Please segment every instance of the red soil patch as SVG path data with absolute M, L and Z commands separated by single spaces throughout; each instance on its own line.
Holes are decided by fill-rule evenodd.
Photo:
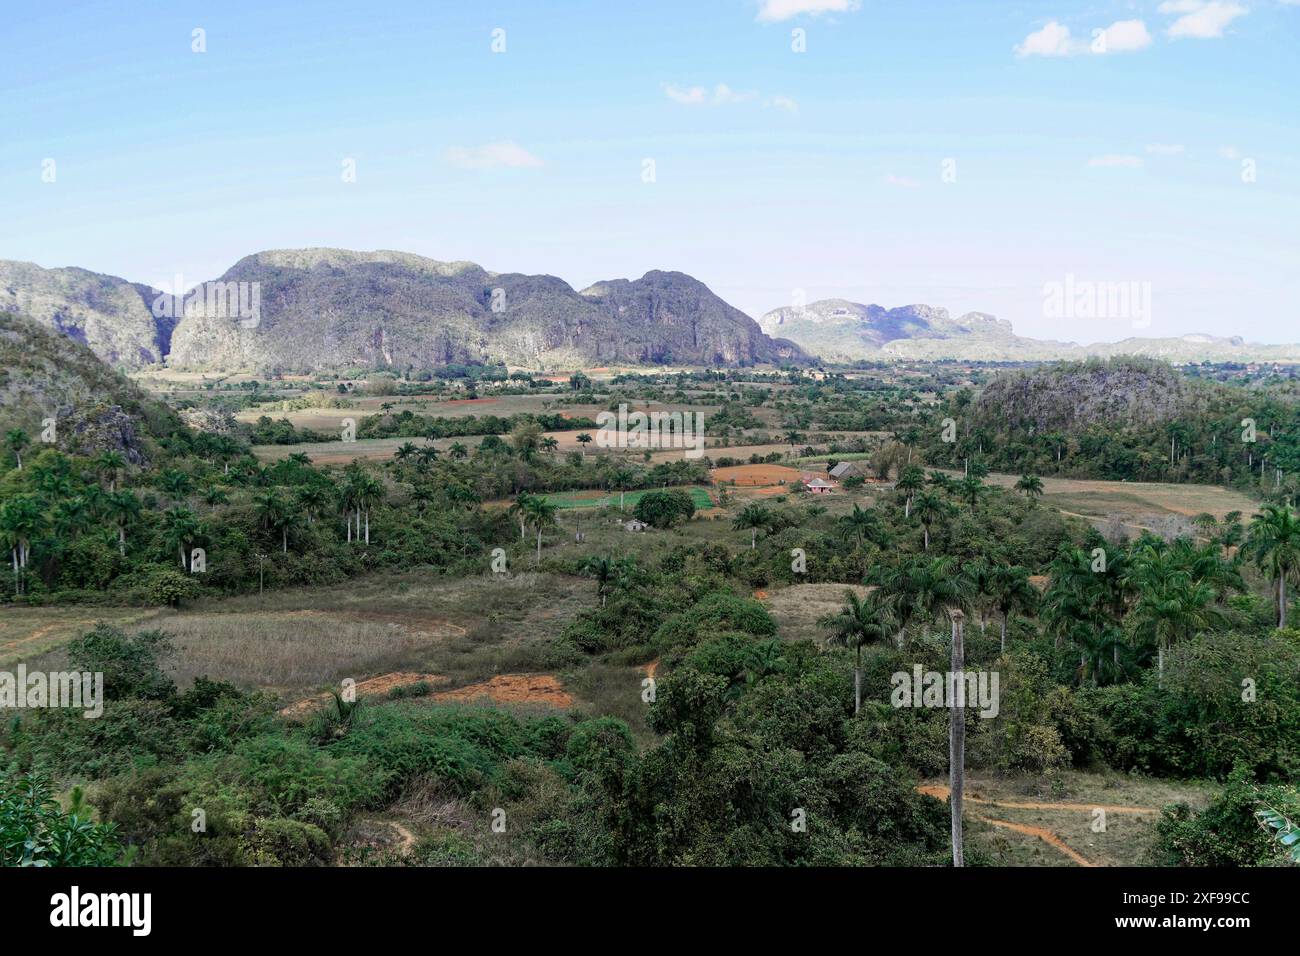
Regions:
M 738 487 L 759 487 L 777 485 L 783 482 L 787 485 L 797 484 L 801 479 L 801 473 L 796 469 L 774 464 L 748 464 L 714 469 L 711 475 L 715 484 L 734 483 Z
M 1050 583 L 1050 579 L 1048 575 L 1029 575 L 1028 582 L 1040 591 L 1045 591 Z
M 648 677 L 653 678 L 656 676 L 657 670 L 660 663 L 659 658 L 643 666 L 643 671 Z
M 445 684 L 449 679 L 442 675 L 405 672 L 395 672 L 360 681 L 355 688 L 358 699 L 367 696 L 386 695 L 394 689 L 422 682 L 430 684 Z M 286 706 L 279 711 L 279 715 L 289 717 L 302 716 L 332 700 L 332 695 L 327 693 L 302 700 Z
M 553 676 L 544 674 L 514 674 L 496 676 L 487 681 L 448 691 L 441 692 L 433 696 L 440 701 L 468 701 L 486 696 L 496 703 L 522 704 L 540 704 L 565 709 L 573 705 L 573 697 L 563 689 L 559 680 Z
M 754 591 L 753 596 L 757 601 L 764 601 L 768 599 L 769 595 L 767 591 L 761 589 Z

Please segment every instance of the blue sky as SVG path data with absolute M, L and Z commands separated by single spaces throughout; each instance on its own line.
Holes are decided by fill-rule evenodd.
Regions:
M 918 302 L 1009 318 L 1021 334 L 1089 341 L 1198 332 L 1270 341 L 1300 341 L 1300 94 L 1300 0 L 1155 0 L 1151 2 L 916 0 L 685 0 L 681 2 L 397 2 L 59 3 L 6 0 L 0 43 L 0 258 L 79 266 L 153 284 L 214 278 L 245 254 L 271 247 L 393 248 L 505 271 L 554 273 L 577 287 L 658 268 L 688 271 L 753 316 L 797 298 L 843 297 L 890 306 Z M 1059 320 L 1044 314 L 1044 283 L 1075 281 L 1151 283 L 1152 323 L 1138 332 L 1126 319 Z M 194 29 L 203 29 L 207 52 L 192 52 Z M 495 29 L 504 30 L 505 52 L 492 52 Z M 347 159 L 355 161 L 355 183 L 341 175 Z

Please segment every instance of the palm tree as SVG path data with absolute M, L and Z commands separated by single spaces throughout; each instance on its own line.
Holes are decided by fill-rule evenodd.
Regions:
M 1033 474 L 1023 474 L 1015 485 L 1015 489 L 1025 494 L 1028 500 L 1033 504 L 1044 494 L 1043 480 L 1038 476 Z
M 1000 615 L 1001 652 L 1005 654 L 1008 620 L 1009 616 L 1014 610 L 1030 611 L 1036 606 L 1039 596 L 1038 592 L 1030 581 L 1028 569 L 1020 566 L 1004 565 L 994 565 L 989 571 L 987 578 L 988 593 Z
M 15 428 L 8 431 L 5 436 L 5 443 L 9 450 L 13 452 L 15 456 L 18 470 L 22 470 L 23 464 L 21 455 L 23 450 L 30 445 L 30 438 L 24 430 Z
M 953 700 L 950 704 L 950 781 L 949 786 L 950 818 L 953 862 L 954 867 L 964 867 L 964 841 L 962 817 L 964 793 L 965 719 L 965 708 Z M 950 673 L 959 675 L 964 672 L 964 614 L 959 608 L 951 608 L 949 612 L 952 620 L 952 636 L 950 656 Z
M 804 440 L 805 436 L 795 430 L 787 430 L 784 435 L 784 439 L 791 447 L 792 456 L 797 452 L 797 443 Z
M 845 590 L 845 603 L 838 615 L 822 620 L 821 625 L 831 631 L 827 642 L 837 646 L 852 647 L 855 652 L 854 681 L 854 714 L 859 714 L 861 703 L 861 650 L 864 645 L 870 643 L 887 644 L 896 631 L 898 622 L 887 602 L 873 593 L 861 600 L 853 591 Z
M 109 485 L 108 490 L 110 494 L 116 491 L 116 484 L 119 474 L 126 464 L 125 457 L 120 451 L 109 449 L 100 453 L 94 460 L 92 464 L 97 473 L 108 478 Z
M 182 501 L 188 494 L 192 486 L 192 482 L 190 476 L 184 472 L 174 469 L 170 469 L 161 473 L 155 485 L 170 499 L 174 502 Z
M 624 562 L 607 557 L 590 556 L 583 567 L 583 572 L 597 581 L 597 593 L 602 608 L 606 606 L 609 586 L 625 571 Z
M 462 442 L 455 442 L 449 447 L 448 451 L 451 458 L 458 460 L 462 460 L 468 457 L 468 449 Z
M 581 445 L 583 457 L 585 458 L 585 451 L 587 444 L 593 441 L 593 437 L 587 433 L 581 433 L 576 436 L 576 441 Z
M 536 561 L 540 566 L 540 560 L 543 528 L 556 524 L 555 517 L 558 507 L 543 496 L 531 496 L 526 505 L 526 511 L 529 523 L 537 529 L 537 554 Z
M 201 526 L 193 512 L 188 507 L 174 506 L 162 514 L 161 527 L 164 541 L 168 546 L 177 548 L 183 572 L 190 570 L 187 558 L 192 542 L 202 533 Z
M 31 541 L 43 531 L 47 523 L 41 501 L 36 495 L 22 494 L 8 499 L 0 509 L 0 526 L 10 547 L 15 580 L 16 591 L 22 591 L 21 576 L 29 563 Z
M 362 473 L 358 477 L 356 485 L 356 503 L 358 511 L 358 521 L 364 513 L 364 543 L 369 546 L 369 522 L 370 512 L 372 508 L 384 500 L 384 485 L 372 475 Z
M 526 536 L 526 525 L 529 514 L 530 502 L 535 496 L 527 492 L 520 492 L 508 510 L 508 513 L 518 518 L 519 522 L 521 542 Z
M 288 530 L 297 523 L 297 514 L 280 497 L 277 491 L 271 490 L 255 498 L 255 512 L 261 525 L 270 532 L 280 532 L 282 540 L 282 553 L 287 553 L 287 538 Z
M 1174 552 L 1169 549 L 1160 550 L 1153 545 L 1146 545 L 1133 556 L 1129 575 L 1138 593 L 1131 612 L 1134 634 L 1157 648 L 1158 674 L 1162 677 L 1165 651 L 1180 638 L 1194 634 L 1220 622 L 1223 616 L 1215 605 L 1216 592 L 1210 584 L 1196 580 L 1186 569 L 1179 566 Z
M 619 505 L 620 511 L 624 511 L 624 497 L 626 489 L 636 478 L 636 473 L 629 469 L 624 467 L 620 467 L 615 469 L 611 477 L 612 484 L 619 489 L 620 494 Z
M 917 516 L 923 526 L 924 542 L 924 550 L 928 552 L 930 540 L 930 531 L 932 524 L 945 518 L 950 514 L 950 506 L 935 494 L 928 492 L 921 492 L 916 495 L 914 503 Z
M 546 436 L 541 439 L 540 446 L 543 451 L 547 453 L 553 454 L 558 447 L 558 440 L 551 436 Z
M 406 462 L 416 455 L 418 450 L 416 445 L 409 441 L 405 441 L 402 445 L 398 447 L 394 453 L 394 457 L 397 462 L 402 463 Z
M 1252 520 L 1244 550 L 1254 560 L 1258 567 L 1273 579 L 1279 630 L 1287 626 L 1287 599 L 1286 584 L 1288 578 L 1294 578 L 1300 569 L 1300 522 L 1295 511 L 1287 506 L 1266 503 Z
M 758 531 L 767 528 L 771 525 L 772 515 L 768 510 L 758 503 L 751 503 L 746 505 L 733 521 L 733 527 L 737 530 L 751 529 L 751 550 L 756 549 L 756 540 Z
M 306 517 L 308 526 L 313 524 L 315 519 L 326 511 L 331 497 L 321 485 L 313 484 L 301 487 L 298 491 L 295 499 L 296 505 Z
M 79 495 L 60 500 L 56 505 L 53 512 L 53 526 L 57 535 L 67 537 L 72 540 L 76 539 L 89 523 L 90 519 L 89 507 L 85 498 Z
M 973 512 L 977 509 L 979 499 L 986 490 L 980 477 L 973 473 L 969 473 L 958 482 L 958 492 L 963 500 L 967 501 Z
M 919 467 L 910 466 L 905 468 L 896 481 L 895 488 L 905 494 L 905 519 L 910 519 L 910 511 L 915 494 L 924 487 L 924 473 Z
M 214 484 L 207 487 L 201 496 L 204 502 L 214 511 L 218 505 L 229 503 L 229 498 L 225 491 L 219 486 Z
M 124 489 L 123 491 L 110 494 L 105 505 L 109 517 L 113 520 L 117 527 L 119 550 L 120 555 L 125 556 L 126 546 L 126 531 L 128 526 L 138 520 L 141 513 L 141 505 L 139 500 L 132 491 Z

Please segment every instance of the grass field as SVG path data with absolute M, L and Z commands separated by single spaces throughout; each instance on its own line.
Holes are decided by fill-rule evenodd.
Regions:
M 38 607 L 6 606 L 0 614 L 0 667 L 7 667 L 22 661 L 29 660 L 59 647 L 89 630 L 99 621 L 125 626 L 135 625 L 157 616 L 159 612 L 153 609 L 101 607 Z
M 1158 780 L 1115 773 L 1101 774 L 1065 770 L 1053 776 L 977 777 L 966 780 L 964 812 L 968 853 L 983 855 L 994 865 L 1017 866 L 1150 866 L 1161 808 L 1169 803 L 1182 802 L 1203 809 L 1221 788 L 1208 782 Z M 946 801 L 947 780 L 934 780 L 922 785 L 922 790 Z

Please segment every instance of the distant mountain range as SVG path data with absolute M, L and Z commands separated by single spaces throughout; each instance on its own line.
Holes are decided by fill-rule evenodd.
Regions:
M 1240 340 L 1199 335 L 1090 345 L 1036 340 L 1015 335 L 1009 322 L 979 312 L 952 318 L 944 309 L 921 305 L 890 309 L 835 299 L 769 311 L 759 323 L 721 299 L 700 281 L 680 272 L 650 271 L 640 278 L 603 281 L 579 291 L 553 276 L 490 272 L 471 262 L 442 262 L 402 252 L 302 249 L 265 251 L 246 257 L 183 302 L 149 286 L 77 268 L 45 269 L 30 263 L 0 260 L 0 310 L 26 316 L 85 345 L 111 366 L 133 368 L 159 363 L 186 369 L 307 372 L 349 368 L 423 369 L 456 364 L 503 363 L 531 368 L 563 369 L 618 365 L 806 365 L 818 361 L 961 359 L 1033 361 L 1136 354 L 1176 361 L 1300 361 L 1300 346 L 1253 345 Z
M 764 314 L 759 323 L 765 333 L 790 340 L 825 361 L 955 359 L 977 361 L 1044 361 L 1137 355 L 1181 363 L 1209 361 L 1300 361 L 1300 345 L 1271 345 L 1248 343 L 1239 337 L 1218 337 L 1200 334 L 1158 338 L 1130 337 L 1118 342 L 1089 344 L 1034 339 L 1015 335 L 1009 322 L 985 313 L 973 312 L 954 318 L 944 309 L 919 304 L 890 309 L 831 298 L 799 307 L 783 307 Z
M 436 261 L 407 253 L 308 249 L 268 251 L 245 257 L 185 306 L 154 289 L 78 269 L 43 269 L 27 263 L 0 262 L 0 309 L 23 314 L 85 343 L 110 364 L 132 367 L 160 361 L 179 368 L 311 371 L 345 367 L 421 368 L 491 362 L 559 369 L 617 364 L 731 366 L 812 362 L 797 346 L 765 336 L 754 320 L 713 294 L 702 282 L 679 272 L 651 271 L 639 279 L 603 281 L 579 292 L 557 277 L 489 272 L 472 263 Z

